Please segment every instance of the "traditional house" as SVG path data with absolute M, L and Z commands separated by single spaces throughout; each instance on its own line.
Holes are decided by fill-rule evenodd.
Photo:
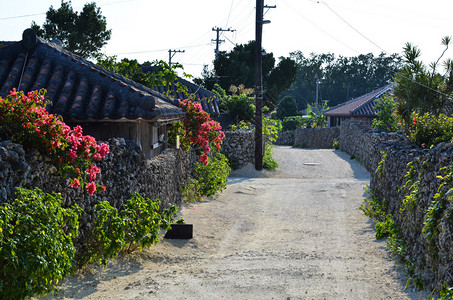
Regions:
M 185 113 L 178 106 L 177 100 L 171 99 L 151 89 L 108 71 L 62 48 L 60 42 L 47 42 L 37 36 L 33 30 L 28 29 L 24 31 L 22 41 L 7 44 L 0 48 L 0 96 L 4 97 L 14 88 L 26 92 L 39 89 L 46 89 L 47 93 L 45 97 L 53 103 L 48 109 L 52 113 L 60 115 L 69 126 L 82 125 L 84 134 L 88 134 L 100 140 L 105 140 L 112 137 L 120 137 L 138 142 L 149 159 L 162 152 L 166 146 L 166 125 L 181 119 Z
M 178 77 L 176 81 L 187 88 L 187 91 L 179 91 L 174 84 L 167 86 L 158 86 L 154 87 L 154 90 L 162 94 L 168 94 L 171 98 L 176 99 L 185 99 L 189 97 L 194 100 L 200 102 L 201 105 L 204 111 L 208 113 L 213 117 L 217 117 L 220 115 L 219 104 L 220 100 L 217 95 L 191 82 L 180 77 Z M 155 68 L 148 66 L 141 66 L 143 72 L 155 72 Z
M 324 112 L 324 116 L 327 117 L 328 127 L 332 127 L 339 126 L 343 121 L 348 120 L 353 120 L 362 123 L 366 125 L 371 125 L 372 119 L 376 117 L 374 109 L 375 105 L 375 100 L 385 95 L 390 93 L 392 89 L 392 83 L 383 87 L 377 89 L 371 92 L 338 105 Z

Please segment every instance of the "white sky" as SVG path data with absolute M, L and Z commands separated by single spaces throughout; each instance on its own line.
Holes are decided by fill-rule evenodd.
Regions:
M 428 1 L 410 0 L 265 0 L 265 5 L 276 5 L 277 8 L 268 10 L 264 18 L 272 22 L 263 26 L 263 47 L 268 52 L 272 52 L 275 57 L 288 56 L 290 52 L 299 50 L 307 55 L 312 52 L 319 53 L 332 53 L 345 56 L 354 56 L 371 52 L 377 55 L 384 50 L 387 54 L 400 53 L 406 42 L 411 42 L 420 47 L 425 62 L 435 61 L 443 50 L 440 39 L 447 35 L 453 36 L 453 0 L 434 0 Z M 107 20 L 108 29 L 112 29 L 112 38 L 102 50 L 105 54 L 138 59 L 139 62 L 152 61 L 156 59 L 168 61 L 168 49 L 185 50 L 185 53 L 177 53 L 171 61 L 183 64 L 186 72 L 198 78 L 205 64 L 211 65 L 214 58 L 215 38 L 213 27 L 232 28 L 236 32 L 225 32 L 220 36 L 225 42 L 220 45 L 220 50 L 229 51 L 237 44 L 243 44 L 255 38 L 255 0 L 97 0 L 97 5 Z M 43 1 L 39 0 L 0 0 L 0 40 L 9 41 L 20 41 L 23 30 L 29 27 L 33 19 L 39 26 L 45 22 L 45 13 L 52 4 L 56 8 L 60 7 L 61 0 Z M 90 1 L 72 0 L 74 10 L 80 11 L 85 3 Z M 453 58 L 453 50 L 448 50 L 446 57 Z

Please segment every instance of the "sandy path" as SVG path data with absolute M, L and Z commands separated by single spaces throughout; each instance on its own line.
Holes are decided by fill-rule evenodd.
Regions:
M 217 199 L 188 205 L 181 212 L 187 223 L 194 223 L 194 238 L 190 240 L 164 240 L 157 246 L 140 253 L 111 262 L 106 269 L 92 268 L 65 280 L 60 286 L 60 292 L 56 299 L 285 299 L 417 299 L 422 295 L 411 290 L 404 290 L 405 279 L 398 271 L 385 248 L 385 242 L 375 240 L 372 227 L 367 219 L 358 208 L 363 200 L 363 189 L 370 176 L 356 161 L 350 160 L 348 155 L 334 150 L 311 150 L 277 147 L 273 154 L 281 166 L 277 172 L 257 172 L 252 169 L 243 169 L 232 174 L 227 189 Z

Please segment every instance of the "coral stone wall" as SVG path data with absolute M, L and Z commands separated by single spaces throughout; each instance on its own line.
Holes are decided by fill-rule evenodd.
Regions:
M 368 170 L 371 175 L 370 186 L 379 197 L 387 201 L 387 213 L 392 215 L 400 228 L 402 235 L 409 246 L 411 256 L 416 259 L 416 264 L 431 289 L 439 289 L 444 282 L 453 287 L 453 201 L 445 201 L 443 209 L 438 209 L 437 220 L 438 233 L 433 236 L 433 244 L 428 243 L 423 229 L 429 207 L 435 203 L 440 181 L 438 177 L 444 175 L 442 169 L 451 165 L 453 161 L 453 143 L 442 143 L 431 149 L 424 149 L 409 144 L 404 135 L 397 133 L 389 133 L 371 130 L 354 123 L 346 123 L 341 125 L 340 149 L 355 156 Z M 413 167 L 415 180 L 419 180 L 420 184 L 416 189 L 416 200 L 412 208 L 403 205 L 408 191 L 405 185 L 409 162 Z M 379 162 L 383 159 L 383 153 L 387 153 L 380 172 L 376 172 Z M 453 187 L 453 183 L 450 182 L 442 187 L 441 191 L 447 191 Z
M 83 241 L 84 236 L 91 227 L 92 216 L 90 212 L 94 205 L 100 201 L 109 201 L 115 208 L 120 208 L 125 201 L 135 192 L 151 199 L 159 198 L 164 208 L 171 203 L 179 206 L 181 202 L 181 184 L 193 175 L 193 163 L 197 158 L 194 151 L 168 150 L 151 160 L 146 159 L 140 146 L 131 141 L 126 141 L 120 137 L 106 142 L 110 148 L 110 153 L 101 161 L 96 163 L 101 170 L 96 182 L 107 187 L 106 192 L 97 192 L 92 196 L 88 196 L 87 192 L 80 189 L 69 188 L 68 180 L 61 177 L 58 170 L 36 151 L 25 152 L 22 146 L 8 141 L 0 141 L 0 203 L 12 199 L 15 187 L 19 186 L 25 188 L 32 189 L 38 187 L 46 192 L 60 192 L 63 199 L 62 207 L 67 207 L 77 203 L 84 211 L 80 219 L 80 237 Z
M 332 127 L 330 128 L 299 128 L 295 130 L 288 131 L 279 133 L 278 139 L 275 144 L 282 145 L 291 145 L 299 147 L 309 148 L 328 149 L 333 148 L 333 142 L 339 140 L 340 132 L 340 127 Z
M 247 163 L 254 163 L 255 159 L 255 141 L 254 132 L 247 130 L 238 130 L 236 131 L 226 131 L 221 151 L 229 160 L 232 168 L 235 169 L 243 167 Z

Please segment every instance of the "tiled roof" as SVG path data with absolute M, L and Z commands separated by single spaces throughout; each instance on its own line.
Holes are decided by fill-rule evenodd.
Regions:
M 175 99 L 184 99 L 188 97 L 187 94 L 191 94 L 195 96 L 195 100 L 201 103 L 203 110 L 209 113 L 214 116 L 218 116 L 220 114 L 219 107 L 219 100 L 216 94 L 204 89 L 201 87 L 180 77 L 176 80 L 181 84 L 187 87 L 187 92 L 177 92 L 174 85 L 170 86 L 171 91 L 169 95 Z M 168 91 L 168 87 L 163 87 L 162 86 L 153 88 L 158 92 L 163 94 Z M 154 68 L 150 66 L 142 66 L 142 70 L 145 72 L 154 72 Z
M 10 43 L 0 48 L 0 96 L 6 96 L 14 87 L 25 92 L 43 88 L 47 90 L 46 97 L 54 104 L 47 109 L 52 113 L 60 114 L 67 121 L 87 121 L 118 120 L 122 119 L 166 122 L 179 119 L 184 115 L 183 111 L 177 107 L 177 101 L 173 100 L 131 80 L 108 71 L 70 52 L 63 49 L 56 43 L 47 42 L 37 37 L 31 29 L 24 30 L 23 41 Z
M 328 110 L 323 114 L 326 116 L 340 117 L 353 116 L 365 116 L 374 117 L 375 115 L 374 106 L 375 108 L 375 100 L 379 98 L 383 95 L 391 91 L 392 85 L 390 84 L 358 97 L 336 106 Z

